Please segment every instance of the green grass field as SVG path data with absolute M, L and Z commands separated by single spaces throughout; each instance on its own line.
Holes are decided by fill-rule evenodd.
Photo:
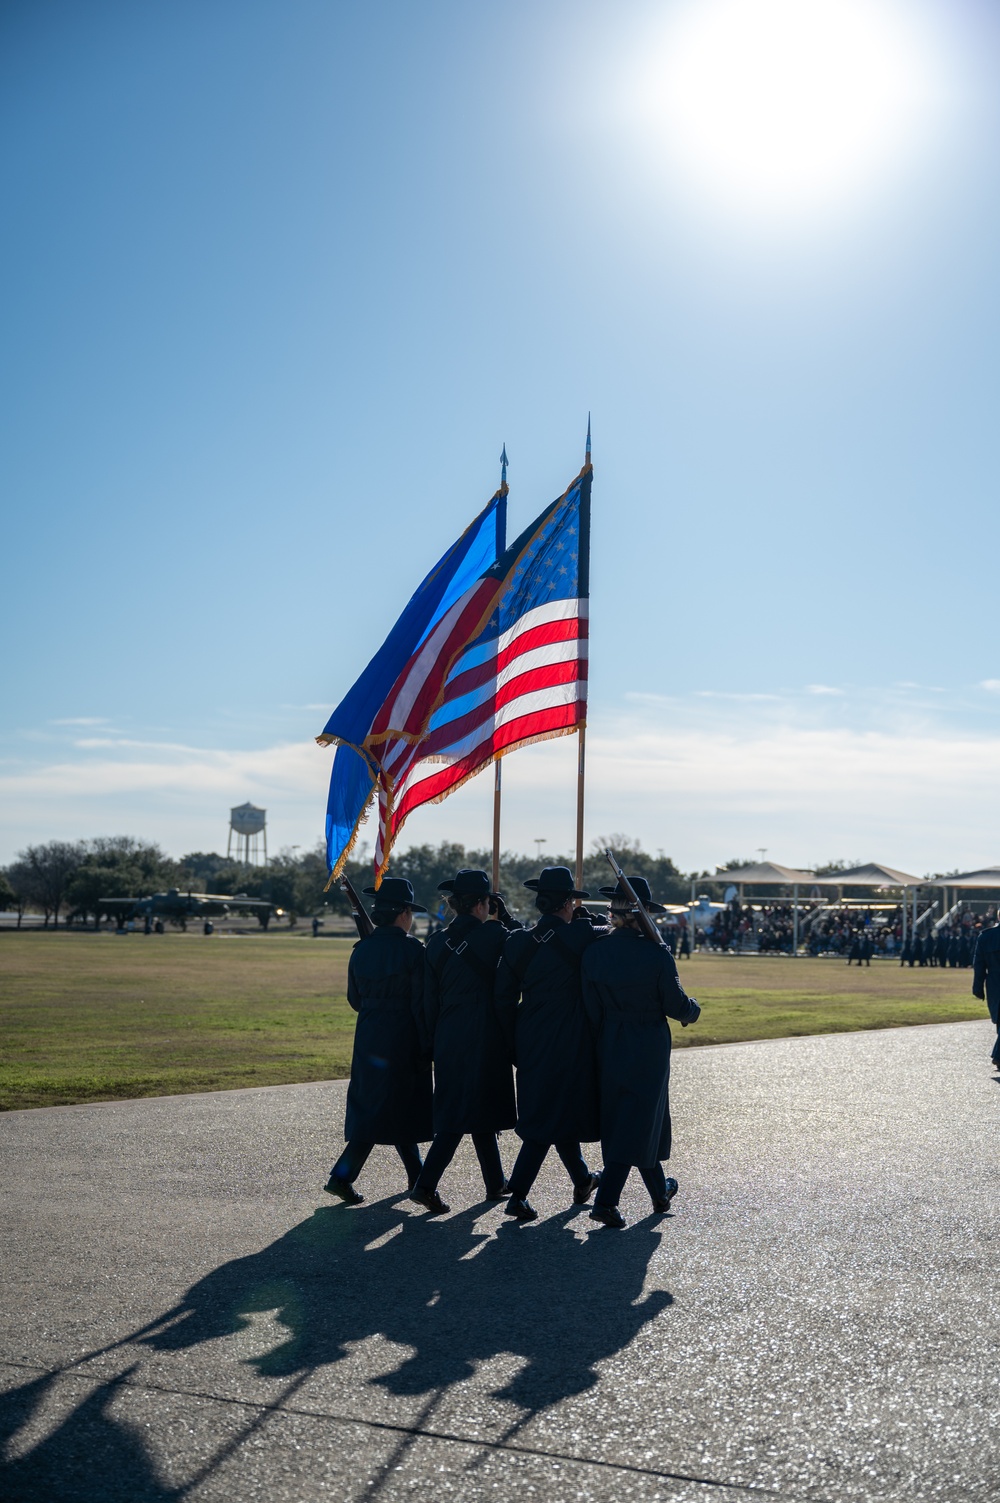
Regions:
M 0 1110 L 17 1108 L 336 1078 L 349 1071 L 354 1018 L 344 995 L 350 940 L 318 940 L 290 935 L 217 936 L 7 933 L 0 934 Z M 703 1006 L 702 1020 L 690 1029 L 675 1028 L 675 1042 L 684 1046 L 981 1018 L 986 1008 L 970 996 L 970 971 L 903 969 L 889 961 L 861 969 L 833 960 L 706 956 L 684 963 L 681 980 Z
M 332 1078 L 349 1071 L 354 1021 L 344 993 L 350 940 L 310 940 L 289 936 L 113 935 L 24 935 L 0 934 L 0 1109 L 165 1094 Z

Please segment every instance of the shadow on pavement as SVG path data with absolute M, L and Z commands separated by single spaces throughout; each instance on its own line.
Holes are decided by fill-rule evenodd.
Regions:
M 139 1436 L 132 1428 L 115 1420 L 107 1411 L 117 1391 L 136 1369 L 132 1368 L 95 1388 L 58 1428 L 25 1455 L 0 1464 L 0 1496 L 8 1503 L 94 1503 L 97 1498 L 129 1499 L 129 1503 L 172 1503 L 180 1494 L 161 1485 Z M 48 1375 L 0 1395 L 0 1446 L 5 1454 L 11 1438 L 36 1414 L 58 1377 Z
M 478 1364 L 505 1353 L 521 1359 L 520 1369 L 492 1394 L 522 1411 L 508 1437 L 543 1410 L 588 1389 L 597 1381 L 596 1365 L 620 1351 L 673 1301 L 664 1290 L 641 1297 L 649 1260 L 661 1241 L 652 1224 L 638 1224 L 624 1233 L 598 1231 L 581 1241 L 571 1231 L 575 1210 L 528 1227 L 504 1222 L 495 1236 L 476 1230 L 477 1209 L 441 1220 L 412 1215 L 389 1200 L 358 1209 L 326 1205 L 262 1251 L 224 1264 L 191 1287 L 183 1301 L 132 1338 L 158 1351 L 182 1351 L 249 1328 L 254 1312 L 273 1312 L 288 1336 L 270 1350 L 247 1361 L 265 1378 L 293 1379 L 289 1392 L 319 1369 L 341 1362 L 355 1345 L 377 1335 L 410 1349 L 396 1368 L 367 1380 L 393 1395 L 428 1399 L 415 1419 L 406 1405 L 401 1427 L 432 1424 L 433 1409 L 454 1385 L 472 1376 Z M 114 1383 L 94 1392 L 51 1436 L 0 1475 L 0 1490 L 6 1497 L 69 1500 L 88 1496 L 75 1488 L 79 1455 L 88 1450 L 116 1475 L 117 1491 L 103 1495 L 148 1501 L 180 1498 L 193 1484 L 174 1492 L 159 1486 L 136 1435 L 106 1414 Z M 5 1436 L 19 1430 L 43 1395 L 49 1377 L 5 1397 Z M 375 1478 L 364 1496 L 378 1491 Z

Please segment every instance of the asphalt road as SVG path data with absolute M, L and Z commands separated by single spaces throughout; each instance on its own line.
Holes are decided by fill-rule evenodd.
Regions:
M 377 1150 L 360 1183 L 370 1201 L 353 1210 L 319 1192 L 341 1137 L 343 1082 L 10 1113 L 0 1119 L 4 1229 L 0 1345 L 1 1496 L 6 1500 L 159 1503 L 163 1500 L 462 1500 L 742 1500 L 754 1495 L 817 1500 L 986 1500 L 999 1492 L 997 1196 L 1000 1084 L 989 1067 L 990 1025 L 974 1023 L 688 1050 L 676 1057 L 673 1087 L 678 1195 L 672 1216 L 654 1220 L 636 1175 L 623 1198 L 628 1230 L 606 1231 L 569 1206 L 568 1182 L 553 1155 L 536 1187 L 540 1221 L 522 1228 L 483 1204 L 474 1157 L 463 1148 L 441 1186 L 455 1209 L 437 1221 L 399 1197 L 402 1173 L 390 1150 Z

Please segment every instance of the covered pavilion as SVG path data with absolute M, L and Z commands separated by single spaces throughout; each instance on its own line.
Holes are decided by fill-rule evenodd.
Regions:
M 939 885 L 960 890 L 968 890 L 1000 888 L 1000 867 L 992 867 L 965 874 L 937 878 L 926 885 Z
M 814 886 L 837 889 L 837 901 L 841 902 L 843 887 L 869 887 L 873 889 L 900 889 L 913 893 L 913 907 L 912 924 L 916 923 L 916 895 L 918 887 L 927 885 L 927 880 L 880 863 L 869 863 L 825 876 L 818 876 L 815 872 L 785 867 L 768 860 L 738 868 L 716 872 L 713 877 L 699 879 L 736 885 L 742 903 L 745 887 L 782 885 L 792 888 L 793 920 L 793 953 L 798 954 L 799 932 L 799 895 L 801 886 Z M 988 872 L 970 874 L 964 885 L 973 886 L 971 878 L 991 876 L 993 880 L 978 885 L 1000 888 L 1000 869 L 992 869 Z M 902 939 L 906 941 L 908 922 L 905 895 L 902 907 Z M 963 880 L 956 877 L 950 885 L 963 885 Z M 695 882 L 692 886 L 692 902 L 695 896 Z
M 875 889 L 904 889 L 904 900 L 902 904 L 902 939 L 905 944 L 907 937 L 907 905 L 905 899 L 905 891 L 912 890 L 913 903 L 912 926 L 916 924 L 916 904 L 917 888 L 926 884 L 926 880 L 879 863 L 867 863 L 857 867 L 814 879 L 821 885 L 835 885 L 837 889 L 837 901 L 842 901 L 843 887 L 869 887 Z
M 942 917 L 939 923 L 943 923 L 959 900 L 958 893 L 963 892 L 990 890 L 1000 890 L 1000 867 L 991 867 L 964 874 L 937 878 L 930 885 L 941 886 L 943 895 Z
M 713 876 L 698 879 L 702 881 L 722 882 L 739 887 L 739 901 L 743 901 L 745 886 L 790 886 L 793 891 L 793 955 L 798 955 L 799 929 L 799 887 L 816 884 L 819 880 L 813 872 L 785 867 L 769 861 L 762 861 L 739 868 L 716 872 Z M 697 882 L 692 882 L 692 903 L 695 899 Z

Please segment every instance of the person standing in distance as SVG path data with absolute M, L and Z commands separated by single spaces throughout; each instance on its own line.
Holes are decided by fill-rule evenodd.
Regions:
M 483 1175 L 486 1200 L 500 1200 L 508 1194 L 497 1139 L 498 1131 L 513 1127 L 516 1119 L 511 1052 L 497 1013 L 495 990 L 497 968 L 511 919 L 499 895 L 491 893 L 488 875 L 482 870 L 461 869 L 452 880 L 439 884 L 455 916 L 447 928 L 433 935 L 427 944 L 425 974 L 425 1020 L 434 1060 L 434 1139 L 410 1198 L 436 1215 L 450 1209 L 438 1193 L 437 1184 L 465 1134 L 471 1134 Z
M 576 890 L 568 867 L 549 867 L 523 885 L 535 892 L 540 918 L 535 926 L 509 935 L 498 970 L 497 1003 L 513 1046 L 517 1072 L 517 1133 L 523 1142 L 509 1180 L 510 1197 L 504 1213 L 526 1223 L 538 1218 L 527 1197 L 550 1148 L 554 1146 L 573 1183 L 573 1204 L 584 1205 L 599 1185 L 582 1156 L 581 1142 L 596 1142 L 600 1133 L 595 1033 L 583 1007 L 580 972 L 583 955 L 601 936 L 583 910 L 574 909 L 575 900 L 588 898 L 588 892 Z M 584 915 L 574 922 L 574 912 Z
M 424 946 L 409 934 L 414 914 L 427 912 L 416 902 L 409 880 L 385 877 L 380 887 L 363 889 L 376 897 L 372 915 L 375 931 L 355 945 L 349 961 L 347 995 L 350 1006 L 358 1013 L 346 1107 L 345 1150 L 331 1172 L 325 1190 L 350 1205 L 362 1204 L 364 1197 L 354 1189 L 354 1183 L 375 1144 L 393 1144 L 403 1164 L 411 1190 L 422 1167 L 418 1144 L 432 1138 L 432 1083 L 430 1057 L 423 1019 Z
M 1000 922 L 996 922 L 993 927 L 982 930 L 976 942 L 973 960 L 973 995 L 981 1000 L 986 1000 L 991 1020 L 998 1031 L 992 1050 L 991 1061 L 995 1070 L 1000 1071 Z
M 646 938 L 632 912 L 630 899 L 620 886 L 599 889 L 611 899 L 612 935 L 586 951 L 581 967 L 584 1004 L 596 1031 L 600 1086 L 601 1140 L 604 1164 L 591 1218 L 616 1229 L 626 1225 L 617 1205 L 632 1166 L 638 1168 L 657 1214 L 665 1213 L 678 1189 L 677 1180 L 665 1177 L 661 1162 L 671 1157 L 669 1094 L 671 1039 L 669 1017 L 686 1025 L 697 1020 L 701 1008 L 683 991 L 672 954 L 667 949 Z M 664 913 L 663 905 L 651 901 L 649 886 L 642 877 L 631 877 L 631 886 L 649 913 Z

